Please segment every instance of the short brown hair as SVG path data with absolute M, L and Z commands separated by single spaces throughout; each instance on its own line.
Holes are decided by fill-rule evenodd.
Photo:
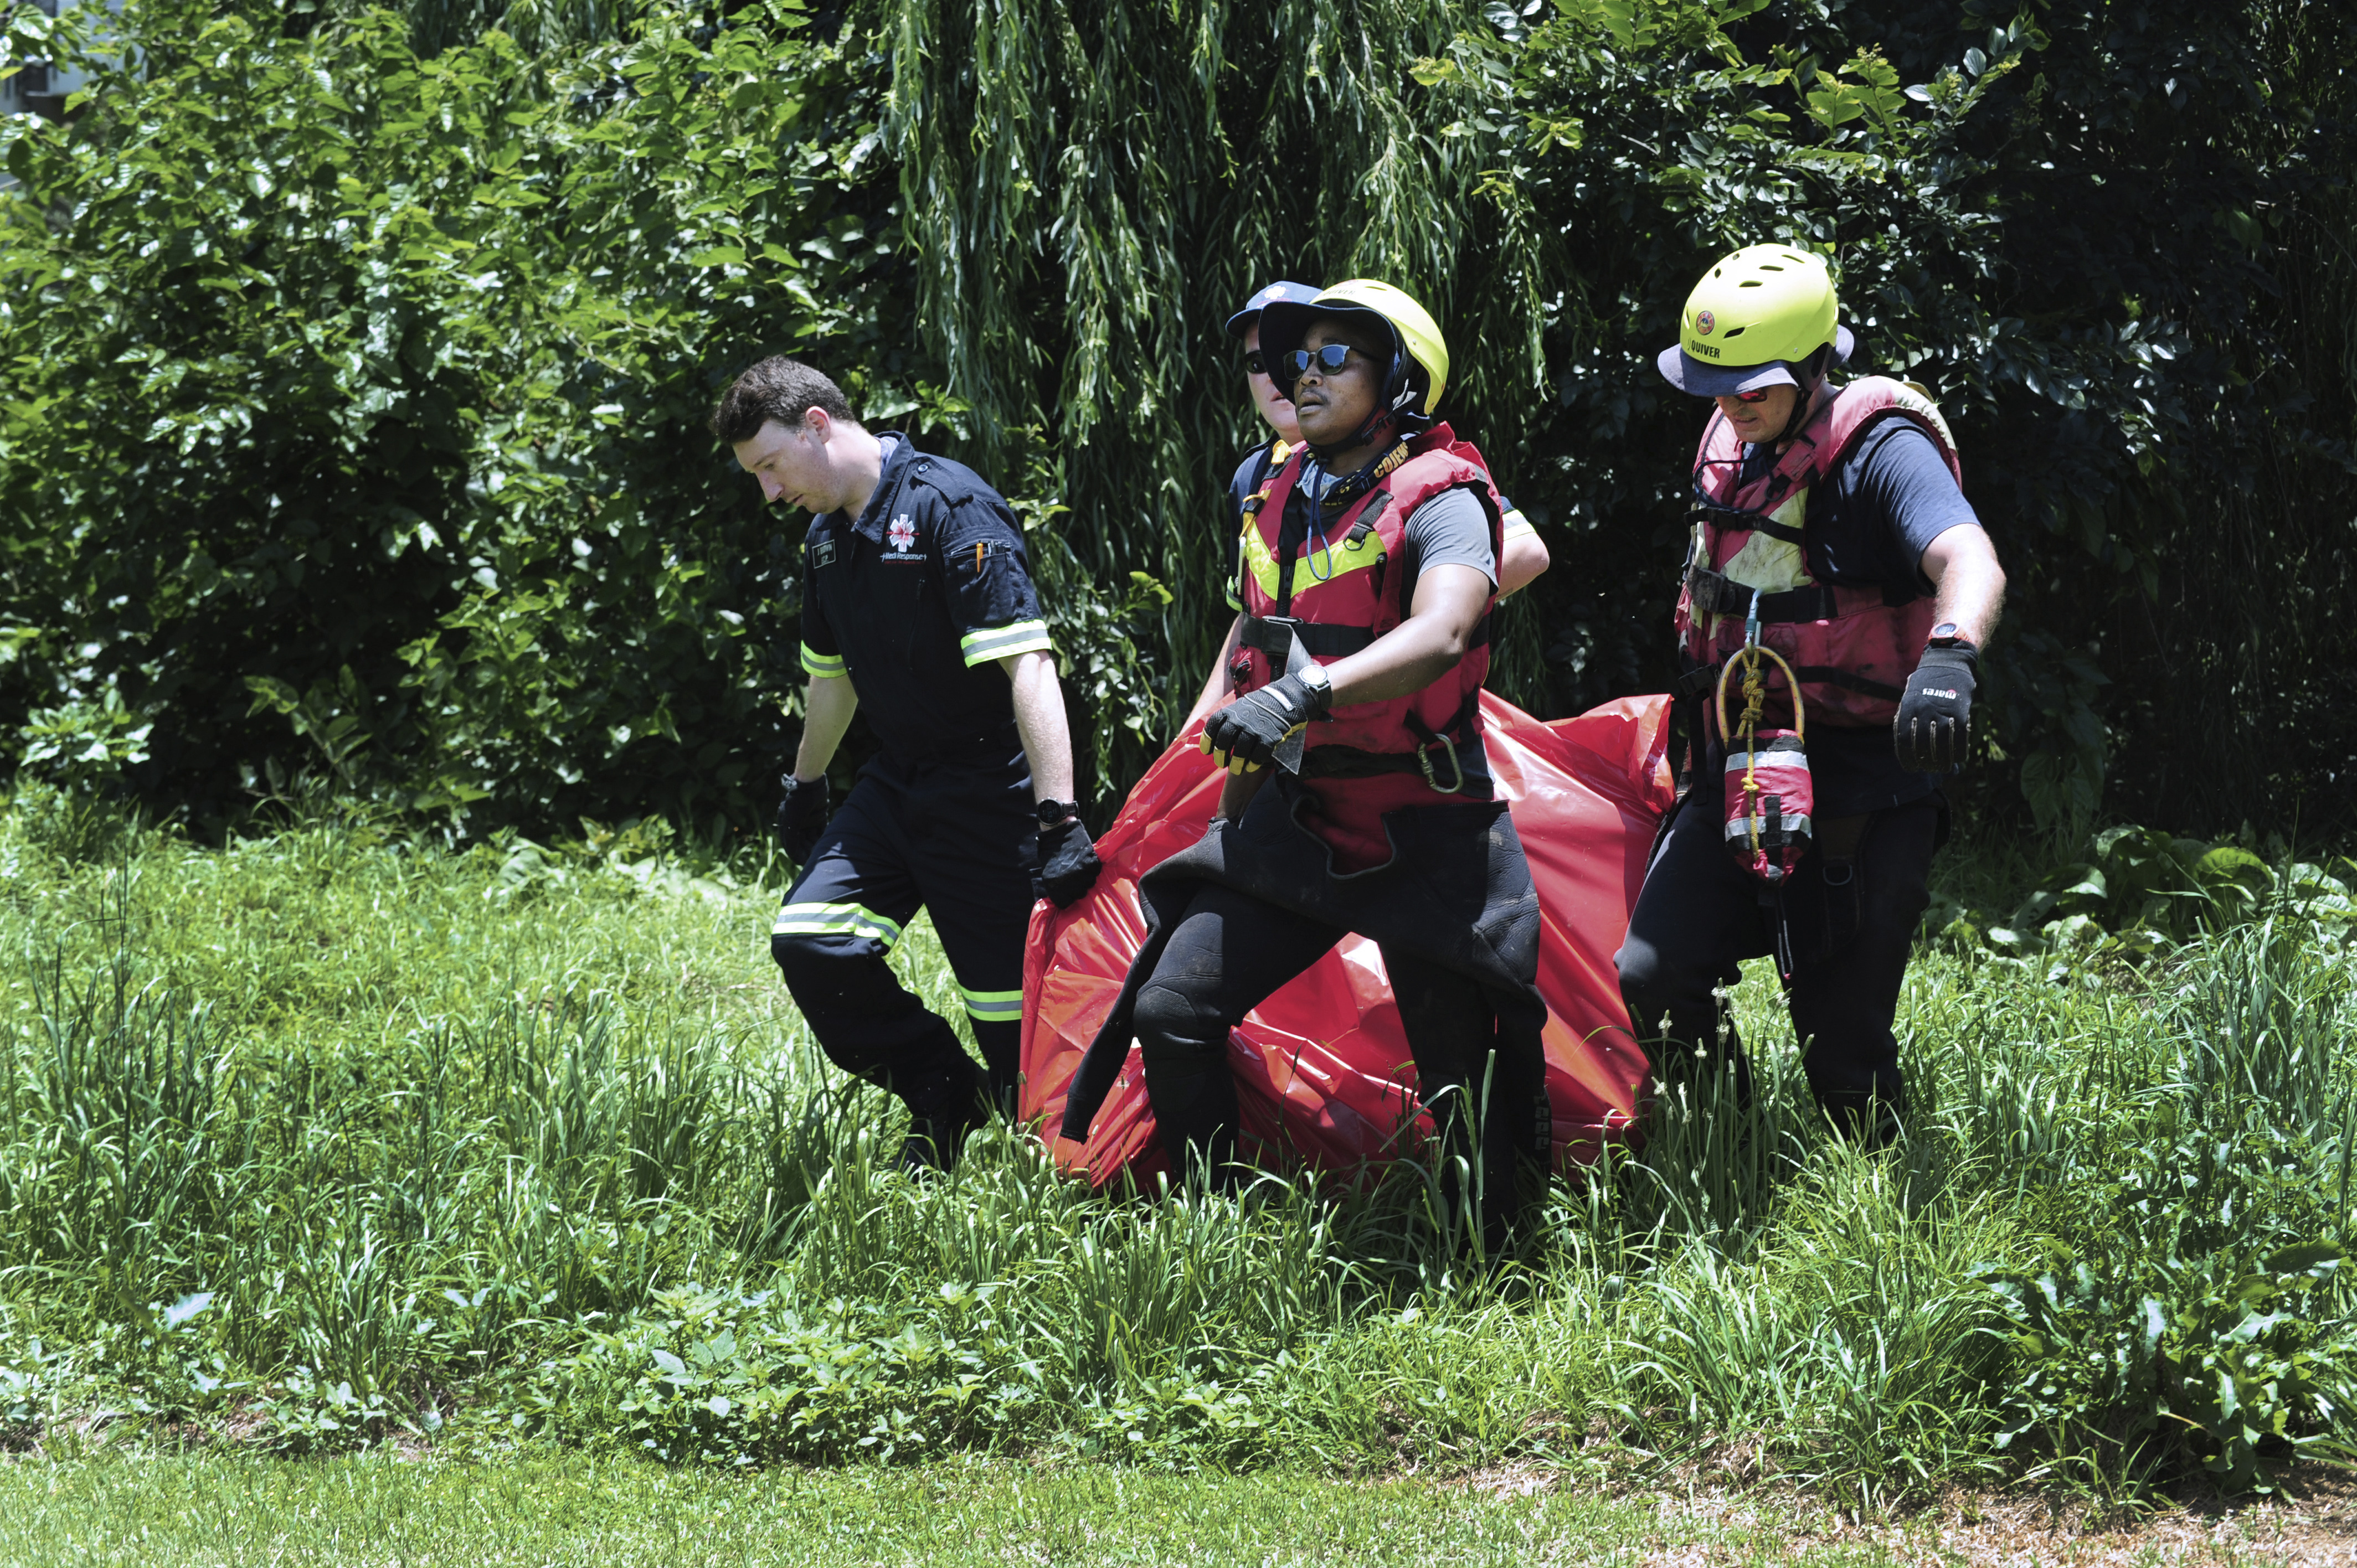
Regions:
M 802 424 L 806 411 L 814 406 L 837 422 L 857 424 L 840 387 L 823 372 L 784 356 L 770 356 L 740 372 L 720 397 L 711 415 L 710 425 L 716 437 L 732 446 L 754 437 L 765 422 L 773 420 L 790 429 Z

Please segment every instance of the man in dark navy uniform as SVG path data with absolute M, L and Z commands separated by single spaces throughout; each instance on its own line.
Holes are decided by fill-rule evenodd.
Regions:
M 821 1047 L 834 1064 L 899 1096 L 912 1116 L 903 1165 L 947 1166 L 990 1102 L 1011 1106 L 1018 1065 L 1023 944 L 1033 900 L 1042 893 L 1068 905 L 1094 882 L 1099 862 L 1073 800 L 1071 749 L 1057 671 L 1019 525 L 997 493 L 969 468 L 858 424 L 832 380 L 790 359 L 770 358 L 744 371 L 721 397 L 711 424 L 770 499 L 815 513 L 803 546 L 801 662 L 810 677 L 803 731 L 777 823 L 800 872 L 773 928 L 772 954 Z M 896 980 L 886 958 L 920 907 L 930 910 L 988 1069 L 976 1069 L 948 1025 Z M 855 713 L 864 703 L 882 748 L 831 817 L 826 770 Z

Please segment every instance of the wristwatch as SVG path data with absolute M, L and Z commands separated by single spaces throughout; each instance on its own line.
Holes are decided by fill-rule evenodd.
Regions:
M 1962 636 L 1959 626 L 1953 622 L 1942 622 L 1932 627 L 1927 639 L 1926 648 L 1964 649 L 1977 653 L 1977 646 Z
M 1043 828 L 1052 827 L 1078 814 L 1078 802 L 1049 800 L 1039 800 L 1036 808 L 1039 825 Z
M 1332 699 L 1332 688 L 1330 676 L 1322 665 L 1311 663 L 1299 672 L 1299 678 L 1309 692 L 1318 712 L 1323 713 L 1330 709 Z

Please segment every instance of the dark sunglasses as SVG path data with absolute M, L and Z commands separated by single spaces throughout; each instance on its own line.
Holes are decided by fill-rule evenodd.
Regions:
M 1736 401 L 1748 404 L 1755 404 L 1764 402 L 1774 388 L 1765 387 L 1731 394 Z
M 1314 365 L 1327 374 L 1338 373 L 1342 370 L 1353 349 L 1348 344 L 1329 343 L 1315 350 L 1302 349 L 1292 350 L 1283 360 L 1295 380 L 1307 373 Z
M 1248 374 L 1255 376 L 1262 376 L 1268 374 L 1268 366 L 1265 354 L 1259 349 L 1247 350 L 1244 362 Z

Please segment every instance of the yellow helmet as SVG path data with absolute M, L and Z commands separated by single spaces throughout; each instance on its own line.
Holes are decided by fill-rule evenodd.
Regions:
M 1824 367 L 1818 351 L 1831 345 L 1833 360 L 1846 361 L 1855 345 L 1852 333 L 1837 325 L 1837 292 L 1824 257 L 1789 245 L 1762 243 L 1738 250 L 1716 263 L 1693 289 L 1682 313 L 1679 343 L 1660 354 L 1656 367 L 1674 386 L 1697 396 L 1726 396 L 1779 384 L 1804 386 L 1822 377 Z
M 1318 317 L 1371 317 L 1383 325 L 1393 345 L 1393 360 L 1385 384 L 1383 413 L 1395 416 L 1405 428 L 1419 429 L 1429 423 L 1447 387 L 1450 366 L 1448 350 L 1437 323 L 1414 297 L 1392 285 L 1371 279 L 1353 279 L 1329 286 L 1306 303 L 1275 300 L 1265 306 L 1261 315 L 1261 345 L 1280 391 L 1290 396 L 1293 380 L 1284 357 L 1300 347 L 1312 322 Z

